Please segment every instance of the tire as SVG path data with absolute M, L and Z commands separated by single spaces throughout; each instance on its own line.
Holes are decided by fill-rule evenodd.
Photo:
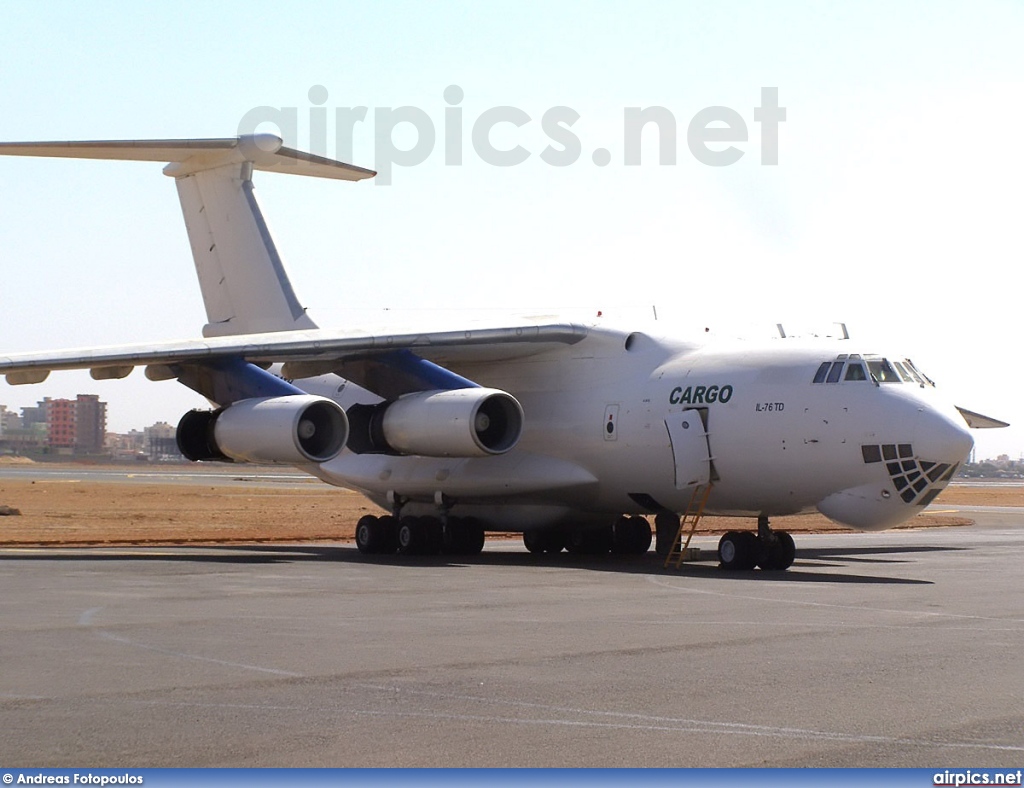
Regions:
M 757 564 L 760 553 L 760 542 L 756 534 L 752 532 L 747 531 L 739 533 L 742 559 L 739 569 L 745 571 L 753 570 Z
M 771 545 L 762 551 L 758 564 L 762 570 L 771 571 L 782 571 L 788 569 L 792 564 L 795 557 L 795 544 L 791 535 L 787 532 L 775 532 L 775 538 Z
M 644 517 L 637 516 L 619 518 L 613 528 L 613 539 L 612 552 L 619 554 L 625 554 L 638 555 L 646 553 L 649 549 L 652 541 L 652 534 L 650 526 Z
M 739 542 L 739 532 L 732 531 L 725 534 L 720 538 L 718 549 L 718 556 L 721 568 L 730 571 L 739 569 L 740 557 L 742 549 Z
M 524 531 L 523 536 L 524 545 L 529 552 L 533 554 L 541 554 L 546 552 L 550 540 L 548 531 L 545 529 L 533 529 Z
M 785 570 L 791 567 L 795 559 L 796 552 L 795 541 L 789 532 L 777 532 L 776 534 L 780 548 L 781 559 L 779 563 L 779 569 Z
M 547 530 L 547 543 L 545 546 L 545 553 L 550 554 L 556 554 L 560 553 L 565 549 L 567 542 L 567 535 L 565 530 L 560 527 L 555 527 Z
M 633 537 L 633 526 L 630 517 L 623 516 L 618 518 L 613 527 L 613 536 L 611 552 L 615 554 L 626 554 L 631 552 Z
M 485 542 L 485 532 L 479 521 L 474 518 L 450 518 L 443 532 L 443 550 L 444 554 L 466 556 L 479 554 L 482 550 Z
M 419 518 L 409 517 L 405 517 L 399 521 L 397 533 L 398 548 L 398 552 L 404 555 L 415 555 L 420 554 L 422 542 L 422 530 L 419 526 Z
M 653 539 L 652 529 L 646 518 L 639 516 L 632 516 L 630 520 L 632 524 L 633 535 L 632 536 L 632 554 L 641 555 L 646 554 L 650 549 Z
M 433 517 L 418 518 L 420 523 L 420 528 L 422 532 L 422 549 L 421 553 L 427 555 L 437 555 L 442 552 L 444 544 L 444 531 L 443 524 L 440 519 Z
M 463 520 L 463 546 L 464 550 L 463 555 L 478 555 L 482 552 L 486 542 L 486 533 L 482 522 L 475 518 L 470 517 Z
M 383 553 L 387 540 L 387 536 L 380 524 L 379 518 L 373 515 L 364 515 L 357 523 L 355 534 L 356 546 L 361 554 L 373 555 Z
M 441 551 L 442 543 L 442 527 L 440 521 L 431 517 L 406 517 L 399 522 L 398 533 L 399 552 L 408 555 L 436 555 Z
M 381 550 L 381 554 L 390 555 L 397 553 L 399 549 L 398 532 L 398 522 L 394 516 L 386 515 L 378 518 L 379 529 L 384 536 L 384 543 Z
M 731 531 L 721 537 L 718 548 L 718 555 L 721 568 L 730 571 L 745 571 L 753 569 L 757 562 L 759 542 L 756 536 L 751 532 L 743 532 Z
M 612 529 L 607 527 L 588 528 L 580 526 L 575 526 L 569 532 L 566 547 L 569 553 L 585 555 L 601 555 L 609 552 L 612 546 L 613 540 Z

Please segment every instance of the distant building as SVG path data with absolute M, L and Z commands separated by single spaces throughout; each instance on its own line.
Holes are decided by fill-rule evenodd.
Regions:
M 55 453 L 98 454 L 103 451 L 106 434 L 106 403 L 99 401 L 98 395 L 78 395 L 75 400 L 46 398 L 37 409 L 29 408 L 23 409 L 23 422 L 25 418 L 25 412 L 29 412 L 30 418 L 34 420 L 39 409 L 44 411 L 48 438 L 47 445 Z
M 22 422 L 19 414 L 9 409 L 5 406 L 0 405 L 0 436 L 11 431 L 22 429 Z
M 177 444 L 176 435 L 176 427 L 164 422 L 158 422 L 144 429 L 149 456 L 154 460 L 182 460 Z
M 98 395 L 85 395 L 79 394 L 75 403 L 76 432 L 74 448 L 77 454 L 99 454 L 104 450 L 106 431 L 106 403 L 100 401 Z
M 45 401 L 46 421 L 48 436 L 48 446 L 59 453 L 70 453 L 75 449 L 76 435 L 76 410 L 74 401 L 66 399 L 47 399 Z
M 21 414 L 22 428 L 29 429 L 36 425 L 46 425 L 47 421 L 47 415 L 46 415 L 48 399 L 41 401 L 34 407 L 22 407 Z

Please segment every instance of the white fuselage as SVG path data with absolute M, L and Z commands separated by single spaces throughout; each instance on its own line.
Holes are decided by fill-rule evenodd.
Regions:
M 593 329 L 579 344 L 497 363 L 452 365 L 457 372 L 483 385 L 507 391 L 519 400 L 525 416 L 523 435 L 516 448 L 504 455 L 479 458 L 438 458 L 344 453 L 334 460 L 308 469 L 330 483 L 357 489 L 388 508 L 398 499 L 426 513 L 444 503 L 453 513 L 478 515 L 493 528 L 519 530 L 566 521 L 610 522 L 622 514 L 687 509 L 695 484 L 713 481 L 708 513 L 775 516 L 818 510 L 841 523 L 860 529 L 886 528 L 910 517 L 935 496 L 969 452 L 973 441 L 951 403 L 945 402 L 930 381 L 860 379 L 813 382 L 821 364 L 851 355 L 851 341 L 781 339 L 765 343 L 735 341 L 694 344 L 605 329 Z M 372 394 L 328 376 L 299 383 L 305 389 L 336 398 L 343 405 L 379 401 Z

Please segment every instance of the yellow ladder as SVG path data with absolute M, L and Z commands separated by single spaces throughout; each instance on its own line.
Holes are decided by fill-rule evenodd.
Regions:
M 668 568 L 669 564 L 674 561 L 674 566 L 678 569 L 683 561 L 688 549 L 691 539 L 702 516 L 713 486 L 712 482 L 705 485 L 697 485 L 694 489 L 687 508 L 680 520 L 679 526 L 671 548 L 664 563 L 664 568 Z M 686 532 L 685 543 L 683 539 L 683 533 Z

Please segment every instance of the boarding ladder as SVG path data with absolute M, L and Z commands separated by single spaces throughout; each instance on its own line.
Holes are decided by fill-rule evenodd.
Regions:
M 670 564 L 674 562 L 674 568 L 678 569 L 686 556 L 691 539 L 702 516 L 714 483 L 710 483 L 694 486 L 688 506 L 680 520 L 678 529 L 664 563 L 664 568 L 668 568 Z

